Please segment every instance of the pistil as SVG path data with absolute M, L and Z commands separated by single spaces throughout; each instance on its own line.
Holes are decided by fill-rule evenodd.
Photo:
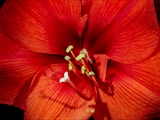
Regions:
M 79 95 L 83 98 L 87 100 L 91 100 L 93 96 L 92 91 L 90 96 L 86 96 L 82 91 L 78 89 L 70 79 L 68 75 L 68 72 L 65 72 L 64 75 L 64 77 L 60 79 L 60 83 L 65 82 L 67 82 Z M 91 92 L 91 89 L 90 90 Z

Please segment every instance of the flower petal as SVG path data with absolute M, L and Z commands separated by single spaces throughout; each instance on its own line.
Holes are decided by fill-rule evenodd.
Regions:
M 67 82 L 60 82 L 60 79 L 64 77 L 64 74 L 68 68 L 67 69 L 67 64 L 56 64 L 48 66 L 47 66 L 42 69 L 34 77 L 34 79 L 32 83 L 27 101 L 27 107 L 25 113 L 25 119 L 75 119 L 87 119 L 93 114 L 95 105 L 94 99 L 90 100 L 92 101 L 87 101 L 79 96 L 71 87 Z
M 27 50 L 23 48 L 9 39 L 5 36 L 4 36 L 1 31 L 0 36 L 0 103 L 9 104 L 11 104 L 21 108 L 24 108 L 23 100 L 23 96 L 27 89 L 35 73 L 44 66 L 48 64 L 59 62 L 63 61 L 62 57 L 59 57 L 42 54 L 35 53 Z
M 160 64 L 160 52 L 158 52 L 154 57 L 150 58 L 150 59 L 143 62 L 131 65 L 123 65 L 122 68 L 126 73 L 129 76 L 135 80 L 149 89 L 155 93 L 159 95 L 160 95 L 160 66 L 159 68 Z
M 94 57 L 96 63 L 96 67 L 97 69 L 96 70 L 98 74 L 100 81 L 100 82 L 104 82 L 105 80 L 107 68 L 108 66 L 107 65 L 109 58 L 107 55 L 103 54 L 96 54 L 92 57 Z
M 114 88 L 114 93 L 113 97 L 109 96 L 101 91 L 100 89 L 99 92 L 101 99 L 97 105 L 97 110 L 98 111 L 95 111 L 94 117 L 98 119 L 101 119 L 105 117 L 115 119 L 150 119 L 160 115 L 159 113 L 160 111 L 160 70 L 159 66 L 160 64 L 159 58 L 160 60 L 160 52 L 153 57 L 147 60 L 140 63 L 130 65 L 118 64 L 120 63 L 114 64 L 118 70 L 114 77 L 112 78 L 113 82 L 112 81 Z M 98 108 L 102 108 L 103 113 L 99 114 Z M 102 107 L 104 106 L 108 107 L 106 108 Z M 105 111 L 103 111 L 104 110 L 103 109 L 108 109 Z
M 154 114 L 154 112 L 158 112 L 159 111 L 154 111 L 156 108 L 160 103 L 160 96 L 156 94 L 152 91 L 148 89 L 148 88 L 137 82 L 135 80 L 125 76 L 122 75 L 119 77 L 114 78 L 114 93 L 113 97 L 109 96 L 101 91 L 99 89 L 101 101 L 99 99 L 97 106 L 94 116 L 95 118 L 100 119 L 104 119 L 104 117 L 108 118 L 117 119 L 146 119 L 152 114 Z M 99 111 L 100 107 L 103 112 L 99 113 Z
M 82 11 L 81 13 L 82 17 L 84 14 L 88 14 L 93 3 L 93 0 L 80 0 L 81 2 Z
M 82 16 L 79 20 L 79 21 L 77 25 L 77 31 L 79 36 L 81 36 L 84 30 L 88 19 L 88 15 L 86 14 Z
M 77 32 L 76 28 L 76 24 L 80 21 L 81 13 L 81 5 L 80 1 L 75 1 L 65 0 L 67 1 L 60 0 L 56 0 L 52 1 L 48 0 L 27 0 L 23 1 L 21 0 L 18 0 L 14 1 L 6 1 L 1 10 L 1 24 L 2 28 L 6 35 L 13 39 L 18 43 L 28 49 L 32 51 L 43 53 L 61 54 L 65 54 L 65 50 L 69 45 L 73 45 L 80 49 L 80 39 Z
M 88 27 L 84 42 L 84 48 L 91 52 L 92 54 L 99 53 L 106 53 L 112 60 L 117 61 L 123 63 L 131 63 L 140 61 L 146 59 L 154 50 L 157 44 L 159 37 L 159 29 L 155 12 L 154 7 L 153 0 L 142 0 L 144 1 L 127 0 L 117 1 L 119 0 L 104 1 L 98 0 L 93 2 L 93 4 L 90 10 L 89 16 Z

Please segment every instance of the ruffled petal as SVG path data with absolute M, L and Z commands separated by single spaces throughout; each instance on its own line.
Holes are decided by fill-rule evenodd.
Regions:
M 117 63 L 114 64 L 117 70 L 116 75 L 112 78 L 112 82 L 114 87 L 114 94 L 112 97 L 99 90 L 100 98 L 102 98 L 98 101 L 96 110 L 94 116 L 97 119 L 104 119 L 104 117 L 108 118 L 109 119 L 134 119 L 138 120 L 145 119 L 153 119 L 159 116 L 160 116 L 160 67 L 159 69 L 160 63 L 160 52 L 153 57 L 147 60 L 140 63 L 130 65 L 126 65 Z M 103 112 L 100 113 L 98 108 L 101 108 Z
M 23 48 L 16 44 L 5 36 L 4 36 L 1 31 L 0 38 L 0 103 L 9 104 L 10 104 L 14 105 L 23 109 L 24 107 L 24 97 L 21 95 L 24 95 L 26 92 L 35 73 L 44 66 L 48 64 L 59 62 L 63 62 L 63 58 L 61 57 L 35 53 L 27 50 Z
M 25 119 L 76 119 L 87 119 L 93 114 L 95 107 L 95 102 L 93 98 L 91 101 L 87 101 L 79 96 L 70 85 L 66 82 L 62 82 L 60 79 L 64 77 L 64 73 L 68 70 L 68 68 L 67 64 L 53 64 L 55 65 L 50 65 L 45 67 L 38 72 L 34 77 L 32 84 L 30 88 L 29 95 L 27 99 L 27 107 L 25 113 Z M 76 81 L 79 82 L 81 81 Z
M 140 61 L 146 59 L 154 50 L 157 44 L 159 37 L 159 29 L 155 12 L 154 7 L 153 0 L 145 0 L 141 1 L 129 0 L 124 0 L 120 1 L 116 0 L 106 1 L 96 0 L 93 4 L 90 10 L 88 24 L 88 28 L 84 41 L 84 48 L 91 52 L 89 53 L 91 54 L 100 53 L 104 53 L 108 55 L 112 60 L 117 61 L 123 63 L 131 63 Z
M 80 39 L 77 32 L 77 23 L 81 20 L 79 20 L 81 16 L 81 5 L 80 1 L 75 1 L 65 0 L 67 1 L 60 0 L 56 0 L 52 1 L 48 0 L 18 0 L 14 1 L 10 0 L 12 1 L 6 1 L 1 10 L 1 20 L 0 18 L 1 23 L 0 23 L 2 28 L 6 35 L 13 39 L 18 43 L 24 47 L 32 51 L 43 53 L 61 54 L 65 54 L 65 49 L 70 45 L 72 45 L 76 47 L 76 48 L 80 48 Z

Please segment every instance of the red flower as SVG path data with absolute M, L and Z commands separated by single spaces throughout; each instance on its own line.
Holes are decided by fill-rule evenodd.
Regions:
M 159 29 L 152 0 L 134 1 L 136 0 L 106 1 L 97 0 L 93 1 L 85 0 L 63 1 L 59 0 L 51 1 L 47 0 L 43 1 L 19 0 L 14 1 L 7 1 L 1 9 L 0 20 L 1 29 L 0 60 L 0 102 L 17 106 L 25 110 L 25 119 L 78 119 L 87 119 L 93 114 L 96 119 L 146 119 L 152 115 L 156 110 L 156 106 L 160 103 L 160 67 L 160 54 L 158 40 L 159 42 Z

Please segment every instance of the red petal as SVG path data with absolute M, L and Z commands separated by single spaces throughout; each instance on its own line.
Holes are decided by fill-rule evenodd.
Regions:
M 32 83 L 31 90 L 27 100 L 27 107 L 25 113 L 25 119 L 75 119 L 87 119 L 92 115 L 94 111 L 95 103 L 93 99 L 91 101 L 87 101 L 80 97 L 71 87 L 68 83 L 64 82 L 60 83 L 60 79 L 64 77 L 64 73 L 67 69 L 67 65 L 65 64 L 54 64 L 56 65 L 51 65 L 43 68 L 34 78 L 34 80 Z
M 88 14 L 93 3 L 93 0 L 80 0 L 82 5 L 82 10 L 81 14 L 84 15 L 84 14 Z
M 150 59 L 143 62 L 131 65 L 123 65 L 123 67 L 122 67 L 125 72 L 131 77 L 135 80 L 149 89 L 155 93 L 159 95 L 160 95 L 160 52 L 158 52 L 154 57 L 150 58 Z
M 94 117 L 98 119 L 104 119 L 104 117 L 115 119 L 131 119 L 129 120 L 136 119 L 145 119 L 149 118 L 150 115 L 154 114 L 154 111 L 159 104 L 160 96 L 156 94 L 143 85 L 128 77 L 124 75 L 119 75 L 119 76 L 114 78 L 113 80 L 114 88 L 114 93 L 113 97 L 109 96 L 101 91 L 102 90 L 99 90 L 101 98 L 101 102 L 100 99 L 97 104 L 97 107 L 95 112 Z M 155 111 L 155 113 L 158 112 L 160 111 Z M 99 111 L 100 108 L 102 112 Z
M 99 1 L 94 1 L 89 14 L 88 29 L 84 42 L 84 46 L 87 50 L 92 52 L 92 54 L 99 53 L 106 53 L 113 60 L 123 63 L 131 63 L 143 60 L 147 58 L 154 50 L 157 44 L 159 37 L 159 29 L 155 12 L 153 2 L 152 0 L 138 1 L 132 0 L 112 1 L 105 1 L 97 0 Z
M 129 120 L 136 119 L 152 119 L 158 114 L 159 116 L 160 106 L 160 60 L 160 52 L 150 59 L 140 63 L 130 65 L 126 65 L 120 64 L 122 65 L 115 64 L 117 71 L 116 75 L 112 78 L 114 87 L 114 93 L 113 97 L 107 95 L 100 90 L 99 91 L 101 99 L 101 100 L 98 101 L 96 110 L 94 116 L 95 118 L 100 119 L 104 119 L 105 116 L 112 119 L 131 119 Z M 102 112 L 98 111 L 101 107 Z
M 105 80 L 107 68 L 107 64 L 109 59 L 109 57 L 104 54 L 97 54 L 93 56 L 95 57 L 94 58 L 96 62 L 97 67 L 96 65 L 97 70 L 96 68 L 97 72 L 98 70 L 98 75 L 100 79 L 101 82 L 104 82 Z
M 23 48 L 16 44 L 1 33 L 0 34 L 0 80 L 0 103 L 11 104 L 12 104 L 21 108 L 24 108 L 24 103 L 23 105 L 24 100 L 23 96 L 21 96 L 25 94 L 30 83 L 30 81 L 36 72 L 44 66 L 51 63 L 61 62 L 63 59 L 61 58 L 47 55 L 39 54 L 32 52 L 29 51 Z
M 77 32 L 76 31 L 76 25 L 79 20 L 81 16 L 81 6 L 80 1 L 72 1 L 68 0 L 64 2 L 63 0 L 56 0 L 52 1 L 46 0 L 26 0 L 24 1 L 20 0 L 14 1 L 10 0 L 12 1 L 6 1 L 1 10 L 1 24 L 2 28 L 7 35 L 11 38 L 13 39 L 21 45 L 30 50 L 42 53 L 64 54 L 65 50 L 69 45 L 73 45 L 77 47 L 78 48 L 80 48 L 80 40 Z
M 79 35 L 80 36 L 81 36 L 84 30 L 88 19 L 88 15 L 86 14 L 80 18 L 78 23 L 77 26 L 77 31 Z

